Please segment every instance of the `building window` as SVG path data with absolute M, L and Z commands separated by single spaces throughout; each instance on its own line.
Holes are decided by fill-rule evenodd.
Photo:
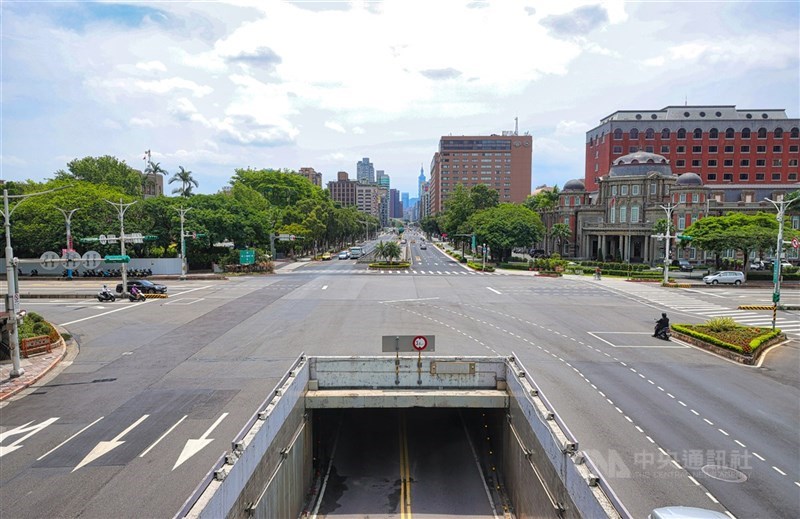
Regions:
M 792 153 L 798 153 L 800 150 L 800 146 L 796 145 L 791 145 L 789 148 L 789 152 Z
M 648 140 L 653 140 L 655 136 L 655 132 L 652 128 L 648 128 L 645 133 L 645 139 Z
M 692 153 L 702 153 L 702 146 L 692 146 Z
M 740 162 L 740 167 L 749 167 L 750 165 L 750 160 L 748 159 L 741 159 Z
M 733 128 L 728 128 L 727 130 L 726 128 L 725 137 L 727 139 L 734 139 L 735 135 L 735 132 Z
M 696 128 L 693 132 L 693 138 L 696 139 L 702 139 L 702 131 L 700 128 Z
M 662 145 L 661 148 L 661 153 L 664 154 L 668 154 L 670 151 L 670 146 L 666 145 Z
M 790 132 L 790 138 L 792 139 L 796 139 L 800 138 L 800 128 L 797 127 L 793 127 Z
M 701 167 L 701 160 L 697 159 L 693 159 L 691 164 L 693 168 L 697 168 Z
M 653 195 L 657 194 L 657 184 L 655 183 L 651 183 L 650 186 L 650 194 Z
M 629 138 L 632 139 L 638 139 L 639 135 L 639 133 L 638 129 L 634 128 L 629 131 Z
M 774 145 L 773 148 L 773 152 L 776 153 L 781 153 L 782 151 L 782 146 L 780 145 Z
M 679 198 L 679 203 L 686 203 L 686 193 L 680 193 Z
M 708 161 L 708 167 L 717 167 L 717 163 L 718 163 L 717 159 L 711 159 L 709 160 Z
M 781 179 L 781 173 L 779 172 L 773 172 L 771 175 L 771 180 L 774 181 L 780 181 Z
M 621 129 L 615 129 L 613 135 L 613 139 L 616 140 L 622 140 L 623 136 L 623 133 Z
M 723 162 L 724 167 L 733 167 L 733 159 L 725 159 Z
M 679 168 L 684 168 L 685 166 L 685 162 L 687 162 L 683 159 L 680 159 L 676 161 L 676 167 Z
M 789 159 L 788 164 L 789 167 L 797 167 L 798 165 L 798 159 Z
M 594 170 L 596 173 L 599 169 L 599 165 L 597 164 L 595 164 L 594 169 Z
M 631 222 L 634 223 L 638 223 L 639 219 L 639 208 L 636 204 L 631 207 Z
M 782 159 L 778 158 L 777 159 L 773 159 L 772 164 L 773 167 L 781 167 L 782 165 Z
M 717 174 L 715 173 L 708 173 L 707 176 L 708 181 L 716 181 L 717 177 Z
M 782 128 L 779 127 L 774 130 L 774 137 L 778 139 L 782 138 L 784 133 Z
M 629 149 L 629 153 L 636 153 L 638 150 L 638 146 L 630 146 Z
M 622 205 L 619 209 L 620 215 L 619 214 L 619 219 L 620 223 L 625 223 L 627 220 L 627 207 Z
M 711 145 L 713 146 L 709 146 L 708 151 L 710 153 L 718 153 L 718 146 L 716 145 Z
M 749 174 L 747 173 L 740 173 L 739 180 L 741 181 L 745 181 L 749 180 Z
M 684 230 L 685 228 L 685 215 L 679 215 L 677 222 L 678 224 L 678 229 L 680 230 Z
M 719 130 L 715 128 L 712 128 L 709 132 L 709 138 L 715 139 L 719 138 Z
M 628 186 L 626 185 L 621 185 L 620 188 L 620 194 L 623 196 L 627 196 L 628 192 Z
M 765 173 L 761 172 L 760 173 L 756 173 L 755 176 L 756 181 L 764 181 L 765 179 Z
M 564 216 L 563 223 L 568 226 L 570 225 L 570 217 L 568 216 Z
M 680 145 L 682 146 L 677 146 L 676 152 L 679 153 L 685 153 L 686 149 L 686 146 L 684 146 Z
M 724 153 L 733 153 L 734 151 L 734 146 L 730 145 L 726 145 L 724 148 Z
M 611 192 L 612 196 L 615 196 L 617 193 L 617 187 L 616 185 L 612 185 L 611 188 Z
M 791 181 L 797 181 L 798 177 L 798 174 L 794 172 L 788 174 L 788 180 Z
M 634 196 L 638 196 L 640 193 L 640 187 L 637 183 L 637 185 L 632 185 L 631 188 L 631 194 Z
M 733 173 L 724 173 L 723 176 L 723 181 L 730 182 L 734 181 L 733 180 Z
M 692 196 L 692 202 L 694 203 L 698 203 L 699 201 L 699 194 L 697 193 L 693 193 Z
M 612 206 L 610 209 L 610 223 L 616 223 L 616 212 L 615 207 Z
M 622 146 L 613 146 L 612 151 L 613 154 L 621 154 L 622 152 Z
M 743 153 L 749 153 L 750 151 L 750 146 L 748 145 L 744 145 L 740 147 L 740 152 Z
M 743 139 L 747 139 L 751 138 L 751 130 L 748 128 L 744 128 L 741 132 L 741 136 Z
M 758 139 L 766 139 L 767 137 L 767 130 L 763 127 L 758 130 Z
M 682 128 L 677 131 L 677 138 L 681 140 L 685 140 L 686 138 L 686 133 L 687 133 L 685 129 Z
M 759 167 L 765 167 L 766 165 L 766 159 L 757 159 L 756 162 L 756 166 Z

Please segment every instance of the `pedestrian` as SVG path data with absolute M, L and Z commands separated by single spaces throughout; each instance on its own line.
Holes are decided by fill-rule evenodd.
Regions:
M 595 270 L 594 277 L 594 279 L 599 280 L 601 279 L 601 269 L 598 265 Z

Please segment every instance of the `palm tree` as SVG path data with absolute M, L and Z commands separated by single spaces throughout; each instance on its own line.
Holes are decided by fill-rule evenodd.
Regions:
M 375 247 L 375 254 L 376 258 L 380 259 L 381 258 L 386 258 L 386 248 L 388 244 L 389 243 L 385 243 L 381 240 Z
M 156 163 L 149 161 L 145 170 L 145 173 L 152 174 L 159 174 L 166 175 L 169 173 L 159 165 L 161 163 Z
M 570 237 L 572 233 L 568 225 L 564 223 L 557 223 L 553 225 L 550 231 L 551 237 L 555 239 L 558 244 L 558 248 L 559 254 L 563 253 L 563 242 Z
M 395 259 L 399 259 L 401 255 L 401 250 L 400 245 L 396 242 L 392 241 L 385 244 L 383 251 L 384 257 L 393 263 Z
M 182 197 L 188 197 L 193 195 L 192 190 L 192 186 L 199 187 L 199 183 L 192 177 L 192 171 L 186 170 L 183 166 L 179 166 L 180 171 L 175 173 L 170 179 L 168 183 L 171 184 L 174 182 L 181 182 L 181 187 L 173 189 L 172 194 L 178 194 Z

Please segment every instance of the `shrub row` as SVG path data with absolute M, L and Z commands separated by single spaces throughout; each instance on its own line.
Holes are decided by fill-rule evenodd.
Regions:
M 468 261 L 467 264 L 470 268 L 481 271 L 492 272 L 495 270 L 493 266 L 487 264 L 485 268 L 484 269 L 482 263 Z
M 34 312 L 29 312 L 23 320 L 18 330 L 19 339 L 23 339 L 33 337 L 47 335 L 51 337 L 51 341 L 57 340 L 58 335 L 54 328 L 39 314 Z
M 370 269 L 406 269 L 410 267 L 410 263 L 406 262 L 396 262 L 392 263 L 388 262 L 377 262 L 375 263 L 370 263 L 369 266 Z
M 723 348 L 742 354 L 751 354 L 764 344 L 782 334 L 781 329 L 770 330 L 765 333 L 751 340 L 746 348 L 724 341 L 712 336 L 699 332 L 685 325 L 674 324 L 670 327 L 676 331 L 714 345 Z
M 617 270 L 622 271 L 635 270 L 637 271 L 650 269 L 650 265 L 637 263 L 632 264 L 621 262 L 609 262 L 587 261 L 582 261 L 579 265 L 592 267 L 592 273 L 594 268 L 598 266 L 604 271 L 609 270 Z

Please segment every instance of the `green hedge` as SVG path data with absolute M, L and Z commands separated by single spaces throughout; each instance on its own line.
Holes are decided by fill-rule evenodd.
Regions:
M 493 266 L 487 264 L 484 270 L 482 263 L 473 262 L 468 260 L 467 264 L 470 268 L 481 271 L 492 272 L 495 270 Z
M 601 270 L 617 270 L 626 272 L 629 270 L 641 271 L 650 269 L 649 265 L 641 263 L 635 263 L 631 264 L 622 262 L 608 262 L 586 261 L 582 261 L 578 264 L 582 266 L 592 267 L 592 272 L 594 271 L 594 267 L 600 266 Z
M 19 339 L 34 337 L 45 335 L 51 335 L 54 331 L 53 327 L 45 321 L 43 317 L 37 313 L 33 312 L 28 312 L 18 329 L 18 335 Z
M 385 262 L 377 262 L 375 263 L 370 263 L 369 266 L 370 269 L 406 269 L 410 267 L 410 263 L 406 262 L 397 262 L 393 263 Z
M 703 341 L 741 354 L 745 354 L 742 347 L 721 340 L 716 338 L 691 329 L 684 325 L 674 324 L 670 327 L 676 331 Z M 766 333 L 750 341 L 749 345 L 752 353 L 754 352 L 765 343 L 774 338 L 782 334 L 781 330 L 776 328 L 774 331 L 770 330 Z
M 528 263 L 516 262 L 511 262 L 507 263 L 500 263 L 497 268 L 516 270 L 527 270 L 530 268 Z
M 750 280 L 773 280 L 773 270 L 755 271 L 752 270 L 748 272 L 747 277 Z M 800 270 L 796 270 L 792 271 L 788 268 L 782 270 L 782 276 L 784 280 L 800 280 Z

